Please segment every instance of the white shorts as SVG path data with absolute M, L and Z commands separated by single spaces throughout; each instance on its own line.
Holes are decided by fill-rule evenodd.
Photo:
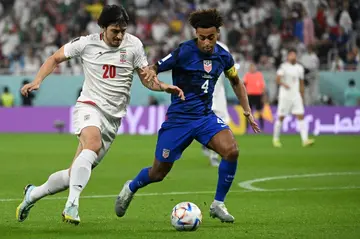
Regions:
M 100 129 L 102 140 L 102 147 L 100 151 L 99 155 L 94 164 L 94 166 L 100 163 L 102 159 L 105 155 L 109 149 L 117 134 L 120 125 L 121 119 L 112 117 L 104 113 L 96 106 L 88 104 L 78 102 L 74 108 L 72 121 L 74 130 L 76 135 L 79 135 L 84 128 L 90 126 L 94 126 Z
M 290 114 L 297 115 L 303 115 L 304 113 L 304 105 L 301 96 L 298 96 L 292 99 L 286 98 L 279 98 L 278 106 L 277 111 L 277 115 L 280 116 L 286 116 Z

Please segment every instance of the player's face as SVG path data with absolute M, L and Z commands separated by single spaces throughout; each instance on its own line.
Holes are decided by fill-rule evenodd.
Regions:
M 288 61 L 293 64 L 297 63 L 296 62 L 296 53 L 294 52 L 289 52 L 288 55 Z
M 196 30 L 196 34 L 198 39 L 198 43 L 197 43 L 200 50 L 206 53 L 212 53 L 216 44 L 218 37 L 219 32 L 218 31 L 215 27 L 210 27 L 212 28 L 197 28 Z
M 124 37 L 127 26 L 125 25 L 111 25 L 107 27 L 105 31 L 105 39 L 107 44 L 113 47 L 119 47 Z

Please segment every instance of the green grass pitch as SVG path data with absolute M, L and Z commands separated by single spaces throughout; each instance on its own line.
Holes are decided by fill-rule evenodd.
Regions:
M 78 227 L 61 222 L 61 214 L 66 200 L 67 192 L 52 196 L 38 202 L 32 210 L 27 220 L 22 223 L 16 222 L 15 209 L 22 199 L 22 189 L 28 182 L 38 185 L 44 182 L 51 173 L 69 166 L 77 145 L 76 137 L 69 135 L 28 134 L 0 134 L 1 183 L 0 198 L 0 238 L 48 239 L 53 238 L 148 238 L 200 238 L 252 238 L 256 239 L 269 238 L 280 239 L 309 238 L 360 239 L 360 136 L 319 136 L 314 147 L 304 149 L 300 145 L 299 136 L 282 136 L 283 149 L 271 148 L 271 136 L 238 136 L 240 155 L 237 175 L 226 201 L 227 208 L 236 218 L 235 224 L 225 224 L 209 217 L 209 205 L 212 201 L 217 179 L 217 169 L 210 167 L 207 159 L 201 154 L 199 143 L 193 143 L 185 152 L 166 179 L 160 183 L 151 185 L 139 191 L 124 218 L 117 218 L 114 212 L 114 201 L 124 182 L 134 177 L 142 167 L 152 165 L 156 136 L 118 136 L 109 153 L 97 169 L 93 171 L 92 177 L 80 201 L 80 212 L 81 222 Z M 172 207 L 180 201 L 191 201 L 198 205 L 203 213 L 203 222 L 197 232 L 176 232 L 170 224 L 170 215 Z M 238 186 L 242 182 L 246 186 L 251 190 Z

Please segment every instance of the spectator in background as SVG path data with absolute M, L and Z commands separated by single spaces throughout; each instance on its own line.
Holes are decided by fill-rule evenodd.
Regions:
M 334 60 L 332 62 L 331 67 L 331 71 L 344 71 L 345 65 L 343 61 L 340 57 L 339 55 L 336 55 Z
M 350 50 L 347 54 L 345 64 L 345 69 L 348 71 L 356 71 L 357 69 L 358 62 L 356 60 L 354 53 L 351 51 Z
M 249 71 L 245 74 L 243 78 L 244 82 L 248 95 L 249 103 L 252 109 L 255 108 L 257 112 L 258 110 L 259 115 L 259 119 L 260 127 L 263 131 L 264 127 L 264 121 L 261 112 L 263 108 L 264 104 L 263 100 L 265 88 L 265 83 L 262 72 L 257 71 L 256 67 L 254 63 L 250 63 Z
M 313 50 L 313 46 L 309 45 L 307 48 L 307 52 L 306 52 L 301 56 L 299 61 L 309 72 L 306 76 L 307 83 L 307 87 L 305 87 L 305 100 L 304 104 L 309 105 L 314 104 L 318 97 L 319 90 L 318 89 L 318 78 L 319 64 L 319 59 L 318 57 Z
M 155 106 L 159 105 L 159 102 L 157 98 L 153 95 L 149 95 L 148 98 L 148 105 L 151 106 Z
M 347 106 L 360 106 L 360 90 L 356 88 L 356 84 L 354 79 L 350 79 L 348 84 L 348 88 L 346 90 L 345 88 L 344 97 L 344 105 Z
M 315 32 L 313 19 L 310 17 L 306 11 L 307 10 L 303 10 L 303 22 L 304 26 L 303 30 L 304 44 L 307 46 L 315 43 Z
M 14 106 L 14 95 L 11 93 L 10 92 L 8 87 L 4 87 L 3 93 L 2 94 L 0 98 L 2 107 L 10 108 Z
M 24 58 L 24 73 L 29 75 L 36 74 L 39 69 L 41 65 L 40 58 L 37 56 L 35 54 L 32 48 L 30 47 L 29 47 L 26 55 Z
M 33 106 L 33 100 L 35 97 L 35 93 L 33 92 L 29 92 L 28 95 L 28 97 L 26 97 L 21 94 L 20 93 L 22 101 L 22 106 L 28 107 L 29 106 Z M 29 83 L 30 83 L 30 81 L 26 79 L 22 82 L 23 86 Z
M 352 20 L 348 11 L 349 7 L 349 3 L 348 1 L 344 1 L 343 4 L 343 9 L 341 13 L 340 12 L 339 25 L 344 28 L 345 33 L 349 34 L 351 32 L 352 28 L 352 24 L 353 24 Z
M 270 48 L 273 56 L 276 57 L 280 56 L 279 55 L 280 47 L 282 42 L 280 33 L 279 33 L 278 29 L 274 26 L 273 25 L 271 29 L 271 33 L 268 37 L 267 40 L 267 44 Z

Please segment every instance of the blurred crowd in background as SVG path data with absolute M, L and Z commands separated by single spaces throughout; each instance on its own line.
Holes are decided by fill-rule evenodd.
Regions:
M 188 14 L 195 9 L 217 8 L 225 18 L 225 25 L 221 29 L 221 41 L 227 44 L 237 63 L 241 65 L 240 71 L 246 71 L 251 62 L 255 62 L 259 70 L 274 70 L 285 59 L 287 47 L 294 47 L 298 50 L 300 62 L 310 70 L 354 71 L 359 70 L 360 54 L 358 48 L 360 44 L 360 0 L 207 0 L 96 0 L 0 0 L 0 69 L 2 74 L 32 74 L 36 73 L 43 61 L 61 46 L 77 36 L 101 32 L 96 22 L 104 4 L 122 4 L 128 11 L 130 18 L 130 24 L 127 31 L 139 37 L 144 42 L 150 63 L 154 62 L 165 55 L 183 41 L 193 37 L 194 32 L 187 22 Z M 79 59 L 73 59 L 57 68 L 55 73 L 76 75 L 83 74 Z

